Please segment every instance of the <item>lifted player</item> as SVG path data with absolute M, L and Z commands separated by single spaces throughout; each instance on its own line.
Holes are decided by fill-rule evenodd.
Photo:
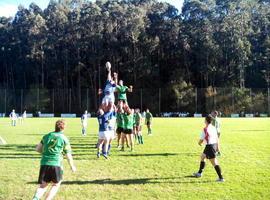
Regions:
M 100 88 L 99 90 L 99 94 L 103 94 L 104 96 L 102 100 L 102 103 L 100 108 L 105 112 L 113 110 L 113 106 L 115 101 L 114 91 L 115 92 L 117 80 L 117 73 L 114 73 L 114 75 L 112 79 L 111 70 L 111 66 L 110 62 L 107 62 L 106 64 L 106 68 L 108 72 L 107 77 L 107 79 L 105 87 L 103 91 Z
M 119 83 L 119 85 L 117 85 L 116 90 L 118 93 L 118 105 L 121 110 L 123 108 L 123 104 L 127 103 L 127 97 L 126 93 L 128 92 L 132 92 L 133 90 L 133 86 L 129 86 L 129 87 L 123 85 L 123 80 L 120 80 Z

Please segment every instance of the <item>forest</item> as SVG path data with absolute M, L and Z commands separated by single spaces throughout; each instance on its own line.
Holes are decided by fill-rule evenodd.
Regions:
M 179 91 L 185 88 L 254 88 L 269 88 L 270 82 L 270 0 L 185 0 L 181 12 L 170 4 L 153 0 L 98 0 L 94 2 L 85 0 L 51 0 L 47 7 L 43 10 L 33 3 L 27 8 L 20 6 L 15 16 L 11 18 L 0 17 L 0 88 L 12 90 L 23 89 L 69 89 L 79 92 L 73 95 L 81 97 L 80 91 L 87 88 L 92 91 L 102 88 L 106 77 L 105 62 L 110 60 L 113 69 L 126 84 L 133 85 L 135 89 L 144 88 L 150 89 L 163 88 L 171 89 L 175 97 L 180 96 Z

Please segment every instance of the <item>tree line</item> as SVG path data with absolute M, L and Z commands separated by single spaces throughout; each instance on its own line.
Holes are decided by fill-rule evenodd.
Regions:
M 137 88 L 169 88 L 177 95 L 181 89 L 218 87 L 263 88 L 269 87 L 270 80 L 270 0 L 185 0 L 181 12 L 170 4 L 153 0 L 97 0 L 93 2 L 85 0 L 51 0 L 47 7 L 43 10 L 33 2 L 28 9 L 20 5 L 16 14 L 13 18 L 0 17 L 0 70 L 1 76 L 0 87 L 10 89 L 24 89 L 35 88 L 48 89 L 52 88 L 61 89 L 72 89 L 80 92 L 82 88 L 88 88 L 94 91 L 103 86 L 105 78 L 105 61 L 111 61 L 114 71 L 118 72 L 121 79 Z

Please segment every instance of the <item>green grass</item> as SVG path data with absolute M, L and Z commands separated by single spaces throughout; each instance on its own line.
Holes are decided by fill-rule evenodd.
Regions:
M 97 140 L 97 123 L 95 118 L 89 121 L 89 133 L 87 137 L 81 137 L 80 119 L 67 119 L 68 123 L 66 134 L 69 138 L 72 145 L 75 162 L 78 171 L 73 174 L 69 169 L 67 162 L 64 163 L 64 181 L 55 199 L 61 200 L 112 199 L 134 199 L 138 200 L 147 199 L 234 199 L 253 199 L 270 199 L 270 123 L 269 118 L 253 119 L 222 119 L 222 155 L 219 160 L 226 183 L 215 183 L 217 176 L 214 170 L 208 161 L 203 177 L 198 179 L 189 176 L 198 170 L 199 156 L 204 148 L 197 145 L 198 136 L 203 126 L 203 119 L 154 119 L 153 136 L 147 136 L 145 126 L 143 130 L 145 141 L 144 145 L 136 145 L 135 152 L 119 152 L 115 147 L 115 141 L 111 157 L 108 161 L 102 158 L 96 160 L 94 144 Z M 7 200 L 31 199 L 35 191 L 39 168 L 40 155 L 34 151 L 34 147 L 40 140 L 43 134 L 53 130 L 55 119 L 29 119 L 22 125 L 11 127 L 8 119 L 0 119 L 0 136 L 6 139 L 8 145 L 0 147 L 0 200 Z

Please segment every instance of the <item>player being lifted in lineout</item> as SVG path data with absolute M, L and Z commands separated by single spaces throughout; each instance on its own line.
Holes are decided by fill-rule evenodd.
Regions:
M 100 88 L 98 93 L 99 95 L 103 94 L 104 95 L 102 100 L 102 104 L 101 104 L 100 108 L 106 112 L 108 111 L 112 111 L 115 100 L 114 92 L 115 92 L 117 81 L 118 76 L 117 73 L 114 73 L 112 78 L 111 70 L 111 66 L 110 62 L 106 62 L 106 67 L 107 71 L 108 71 L 106 84 L 104 90 L 101 89 Z

